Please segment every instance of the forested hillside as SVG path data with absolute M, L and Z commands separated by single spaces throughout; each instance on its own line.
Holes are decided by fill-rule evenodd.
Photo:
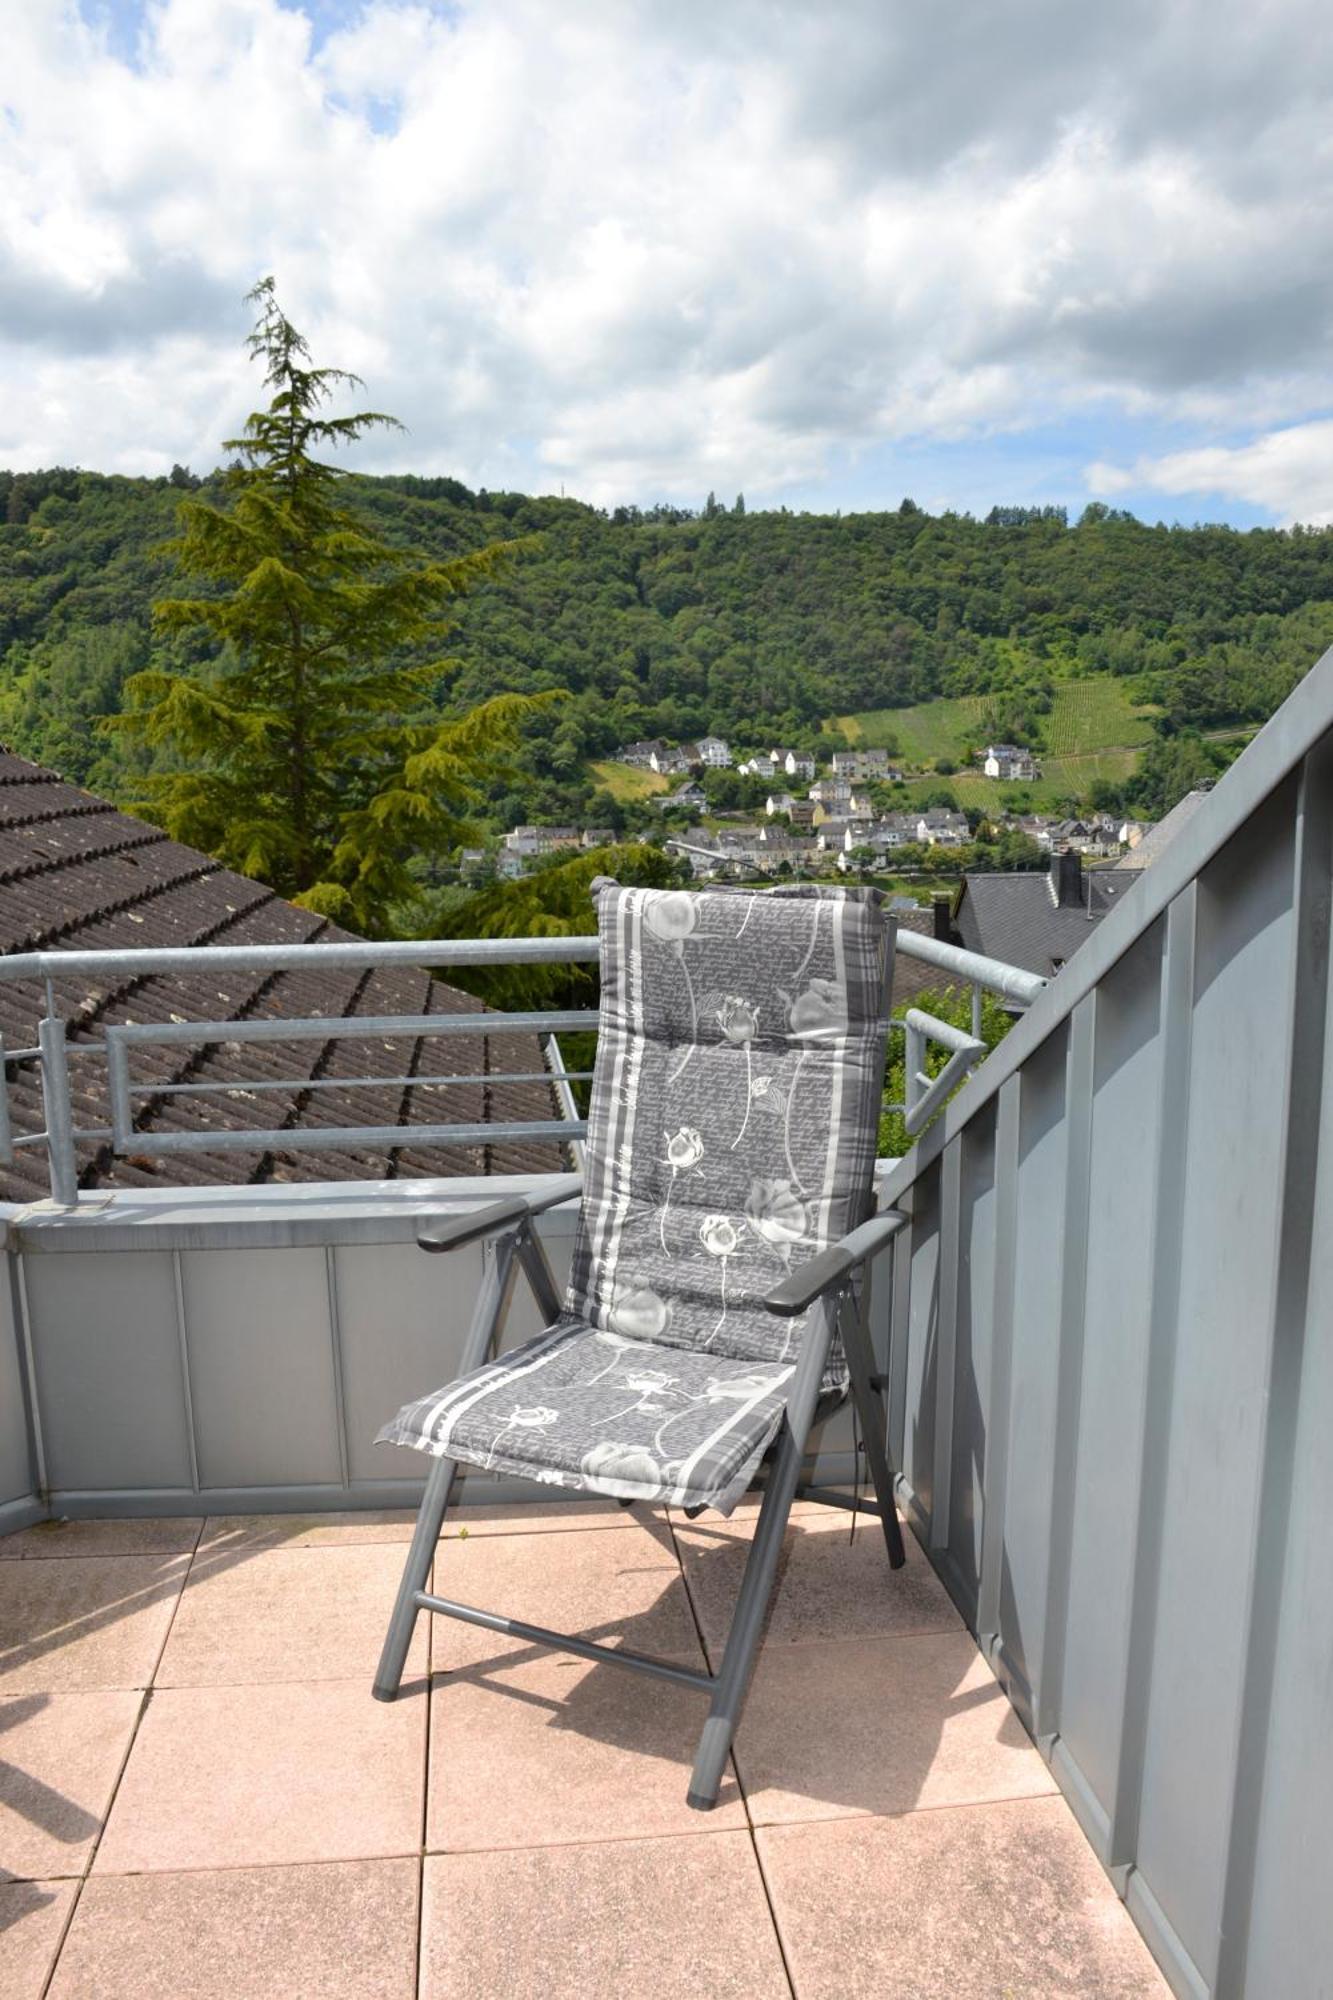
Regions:
M 980 696 L 979 726 L 1041 747 L 1055 683 L 1096 675 L 1119 676 L 1132 702 L 1156 705 L 1155 729 L 1169 738 L 1263 720 L 1333 637 L 1333 531 L 1155 527 L 1094 507 L 1071 527 L 1059 510 L 996 509 L 988 519 L 928 515 L 906 500 L 895 512 L 834 516 L 724 508 L 596 511 L 572 501 L 470 491 L 451 479 L 349 479 L 343 493 L 388 539 L 441 555 L 518 537 L 524 544 L 505 573 L 459 605 L 454 668 L 442 674 L 433 699 L 453 710 L 502 689 L 566 688 L 572 697 L 533 721 L 525 779 L 492 801 L 496 821 L 586 813 L 623 823 L 588 767 L 631 737 L 720 731 L 744 746 L 785 739 L 810 748 L 833 743 L 836 718 L 875 715 L 892 741 L 894 708 Z M 70 471 L 0 475 L 0 738 L 123 802 L 135 795 L 134 751 L 98 729 L 98 719 L 117 710 L 124 678 L 155 659 L 181 665 L 195 641 L 155 636 L 149 610 L 171 572 L 157 545 L 173 531 L 175 502 L 200 482 L 178 467 L 170 480 L 141 480 Z

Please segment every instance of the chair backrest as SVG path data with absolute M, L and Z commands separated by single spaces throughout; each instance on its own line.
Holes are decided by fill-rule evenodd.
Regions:
M 599 893 L 601 1012 L 585 1158 L 585 1189 L 571 1273 L 569 1309 L 602 1331 L 748 1360 L 786 1357 L 793 1329 L 764 1310 L 761 1298 L 783 1276 L 869 1214 L 881 1097 L 895 927 L 871 892 L 649 891 L 610 884 Z

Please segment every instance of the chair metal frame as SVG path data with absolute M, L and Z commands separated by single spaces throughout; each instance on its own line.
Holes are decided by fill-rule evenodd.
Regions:
M 433 1461 L 372 1690 L 380 1701 L 396 1699 L 417 1618 L 424 1611 L 694 1688 L 711 1696 L 686 1799 L 690 1806 L 703 1812 L 714 1807 L 749 1686 L 791 1507 L 798 1496 L 841 1508 L 852 1504 L 846 1494 L 801 1483 L 802 1464 L 835 1331 L 842 1337 L 853 1404 L 859 1419 L 875 1498 L 854 1503 L 881 1520 L 889 1565 L 899 1569 L 906 1560 L 888 1455 L 882 1379 L 876 1375 L 863 1294 L 859 1309 L 852 1288 L 855 1273 L 892 1240 L 907 1217 L 891 1212 L 878 1214 L 820 1252 L 766 1295 L 764 1304 L 781 1318 L 810 1314 L 764 1484 L 759 1514 L 718 1672 L 711 1673 L 554 1631 L 434 1595 L 425 1587 L 460 1463 L 446 1455 Z M 438 1254 L 481 1240 L 490 1252 L 460 1364 L 460 1374 L 482 1366 L 495 1352 L 520 1268 L 545 1322 L 553 1323 L 564 1309 L 561 1294 L 534 1226 L 540 1213 L 579 1196 L 580 1178 L 568 1176 L 530 1195 L 517 1195 L 418 1232 L 421 1248 Z

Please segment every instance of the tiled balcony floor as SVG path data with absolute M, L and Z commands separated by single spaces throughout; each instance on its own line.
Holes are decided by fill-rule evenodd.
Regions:
M 419 1635 L 402 1698 L 391 1706 L 370 1699 L 370 1679 L 410 1528 L 406 1515 L 90 1523 L 28 1531 L 0 1543 L 0 1991 L 7 2000 L 576 2000 L 631 1994 L 719 2000 L 1012 1999 L 1064 1994 L 1120 2000 L 1167 1991 L 1054 1786 L 915 1544 L 900 1575 L 888 1572 L 877 1524 L 806 1506 L 794 1518 L 784 1579 L 720 1808 L 699 1816 L 683 1804 L 702 1697 L 441 1620 Z M 686 1523 L 639 1510 L 468 1510 L 437 1558 L 436 1589 L 533 1620 L 715 1667 L 749 1523 Z

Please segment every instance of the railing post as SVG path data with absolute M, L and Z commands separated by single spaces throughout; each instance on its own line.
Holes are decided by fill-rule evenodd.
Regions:
M 72 1131 L 73 1123 L 69 1087 L 65 1022 L 57 1011 L 53 988 L 47 981 L 47 1012 L 38 1025 L 43 1107 L 46 1127 L 49 1181 L 53 1200 L 64 1206 L 76 1206 L 78 1197 L 77 1166 Z
M 919 1079 L 926 1059 L 926 1038 L 920 1027 L 909 1019 L 904 1022 L 905 1044 L 905 1054 L 904 1115 L 909 1117 L 924 1089 Z

